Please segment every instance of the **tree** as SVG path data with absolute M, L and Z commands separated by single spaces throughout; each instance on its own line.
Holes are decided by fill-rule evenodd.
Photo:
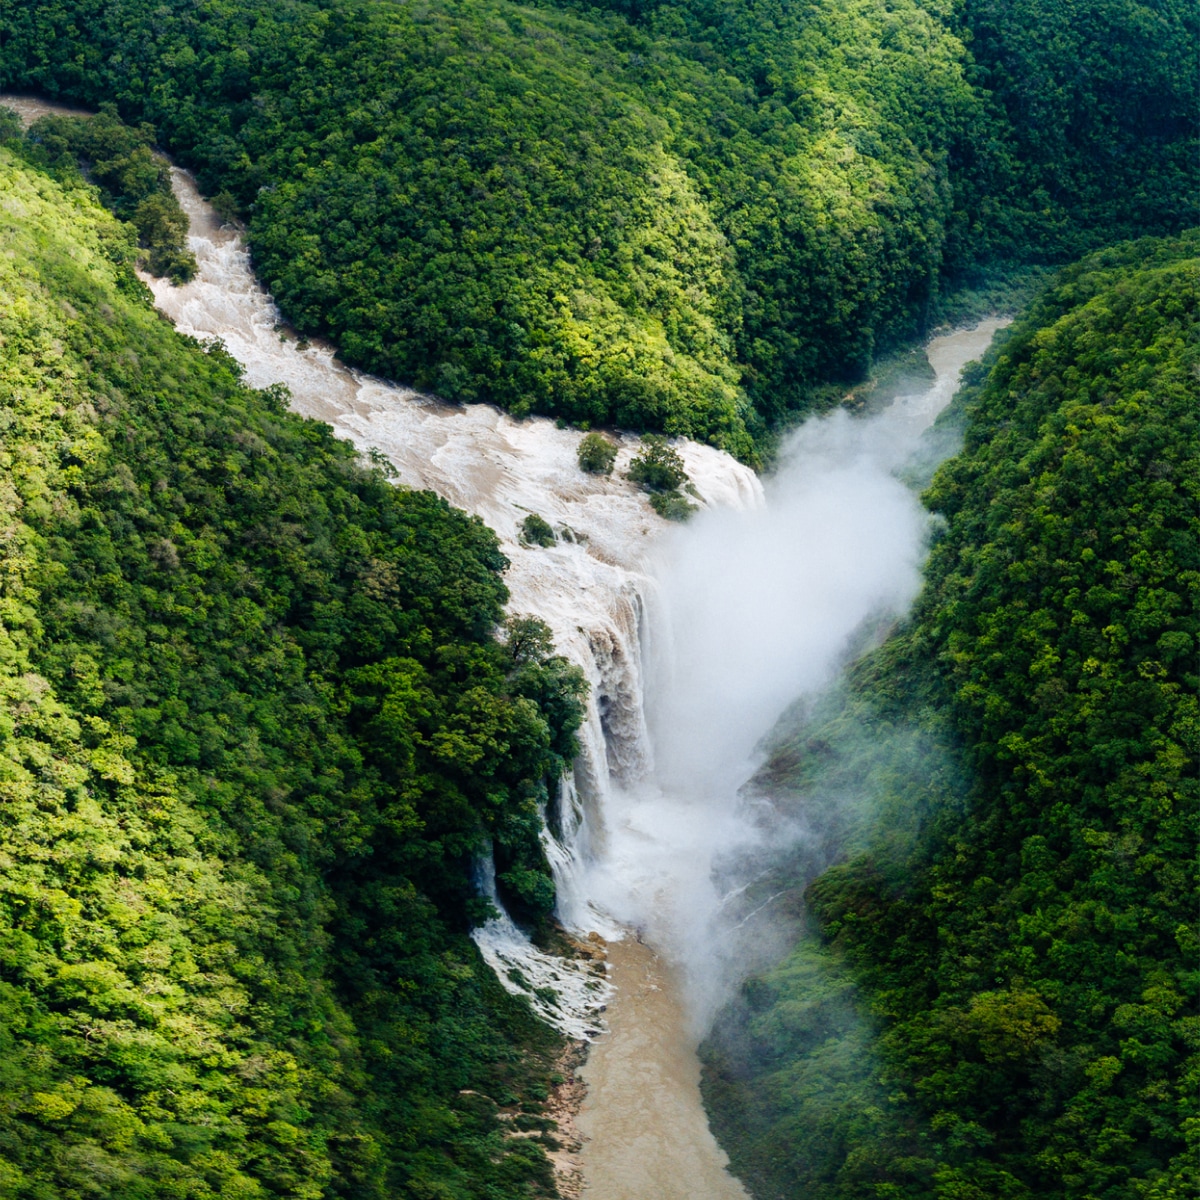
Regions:
M 601 433 L 593 431 L 587 434 L 580 442 L 577 453 L 580 467 L 586 472 L 594 474 L 611 475 L 618 451 L 617 445 L 610 439 Z

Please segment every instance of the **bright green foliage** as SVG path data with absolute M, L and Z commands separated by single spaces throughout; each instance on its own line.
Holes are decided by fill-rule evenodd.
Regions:
M 598 432 L 590 432 L 582 439 L 578 448 L 577 454 L 580 467 L 586 472 L 594 474 L 611 475 L 618 451 L 616 444 L 606 436 Z
M 642 437 L 642 449 L 629 465 L 628 478 L 650 492 L 661 492 L 674 490 L 684 485 L 688 479 L 682 458 L 662 435 L 648 434 Z
M 521 539 L 525 544 L 541 546 L 545 548 L 554 544 L 557 539 L 553 527 L 537 513 L 530 513 L 522 522 L 521 531 Z
M 141 247 L 147 251 L 142 263 L 152 275 L 169 277 L 178 284 L 193 279 L 197 268 L 196 259 L 187 248 L 188 220 L 173 192 L 166 162 L 153 151 L 153 133 L 147 126 L 134 130 L 120 122 L 110 105 L 94 117 L 45 116 L 35 121 L 26 137 L 35 150 L 34 161 L 70 172 L 80 166 L 100 188 L 103 201 L 116 215 L 133 224 Z
M 1006 260 L 1061 256 L 1128 231 L 1176 231 L 1194 190 L 1195 34 L 1185 0 L 1111 1 L 1084 19 L 1058 0 L 1024 0 L 1018 8 L 985 0 L 820 0 L 808 5 L 721 0 L 526 7 L 503 0 L 443 0 L 412 6 L 373 0 L 210 0 L 188 5 L 146 0 L 0 0 L 0 85 L 40 88 L 95 105 L 114 98 L 128 119 L 148 120 L 228 212 L 243 211 L 258 270 L 299 330 L 331 335 L 348 361 L 456 399 L 493 401 L 513 411 L 701 437 L 751 460 L 762 428 L 845 393 L 822 383 L 858 379 L 879 350 L 918 333 L 935 314 L 948 282 L 976 284 L 982 268 Z
M 857 668 L 849 689 L 776 754 L 772 770 L 810 823 L 830 830 L 823 852 L 807 849 L 813 874 L 825 855 L 844 859 L 813 882 L 808 897 L 831 953 L 807 941 L 786 965 L 749 988 L 710 1049 L 708 1092 L 737 1169 L 770 1196 L 1166 1199 L 1195 1194 L 1196 1056 L 1197 648 L 1200 580 L 1200 388 L 1197 384 L 1200 238 L 1180 241 L 1135 243 L 1099 254 L 1063 274 L 974 375 L 956 403 L 966 425 L 966 450 L 940 470 L 926 498 L 947 522 L 931 556 L 925 592 L 911 626 Z
M 685 521 L 696 510 L 696 506 L 686 499 L 680 489 L 690 485 L 682 458 L 663 436 L 655 434 L 645 434 L 642 439 L 642 451 L 631 461 L 627 477 L 649 493 L 649 502 L 657 514 L 668 520 Z
M 23 1199 L 131 1198 L 529 1197 L 553 1192 L 540 1145 L 504 1137 L 496 1104 L 535 1104 L 558 1041 L 501 990 L 465 933 L 486 907 L 470 881 L 473 859 L 494 844 L 501 891 L 532 922 L 554 903 L 539 839 L 539 804 L 574 753 L 583 682 L 535 628 L 515 646 L 492 639 L 506 597 L 495 535 L 432 495 L 393 488 L 323 426 L 286 413 L 282 394 L 246 389 L 230 356 L 179 337 L 150 307 L 130 267 L 138 248 L 83 188 L 65 189 L 0 149 L 0 524 L 0 1195 Z
M 648 499 L 651 506 L 657 514 L 665 519 L 681 522 L 686 521 L 699 507 L 692 503 L 678 490 L 663 492 L 654 492 L 649 495 Z

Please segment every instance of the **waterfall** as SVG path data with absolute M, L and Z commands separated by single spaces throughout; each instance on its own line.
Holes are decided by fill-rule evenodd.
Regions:
M 843 410 L 808 420 L 785 440 L 761 506 L 709 508 L 656 543 L 647 569 L 655 582 L 639 590 L 643 614 L 637 719 L 608 720 L 609 744 L 618 748 L 605 805 L 604 852 L 589 858 L 583 885 L 590 903 L 623 925 L 637 927 L 650 944 L 673 961 L 698 1034 L 744 975 L 763 966 L 781 951 L 789 929 L 753 886 L 784 850 L 810 835 L 773 809 L 770 795 L 747 795 L 746 788 L 766 759 L 765 741 L 789 705 L 811 702 L 833 682 L 874 630 L 885 629 L 907 612 L 919 588 L 930 520 L 904 476 L 952 451 L 953 435 L 926 436 L 930 424 L 951 398 L 963 364 L 984 351 L 1000 321 L 934 338 L 927 349 L 937 381 L 870 417 L 853 417 Z M 617 732 L 636 729 L 635 741 L 650 747 L 630 755 Z
M 797 526 L 770 522 L 779 508 L 835 530 L 827 571 L 836 578 L 840 558 L 886 557 L 896 546 L 840 543 L 837 506 L 795 507 L 797 481 L 817 476 L 819 488 L 849 482 L 893 514 L 913 504 L 892 477 L 899 459 L 878 452 L 889 441 L 909 447 L 949 398 L 963 362 L 983 351 L 1000 321 L 933 341 L 929 354 L 939 377 L 935 387 L 896 406 L 886 421 L 811 425 L 793 440 L 769 505 L 756 475 L 720 451 L 682 439 L 676 445 L 701 497 L 701 513 L 687 530 L 667 526 L 623 475 L 639 444 L 634 436 L 618 436 L 619 454 L 612 477 L 585 475 L 575 461 L 580 434 L 538 417 L 519 421 L 488 405 L 452 405 L 341 365 L 330 344 L 296 338 L 257 279 L 238 229 L 222 224 L 186 172 L 172 167 L 173 186 L 190 222 L 189 243 L 200 265 L 196 279 L 182 287 L 146 278 L 157 304 L 184 334 L 221 340 L 255 387 L 286 383 L 296 412 L 324 421 L 365 452 L 383 452 L 404 485 L 432 490 L 491 526 L 509 560 L 510 611 L 536 615 L 549 625 L 559 651 L 584 670 L 590 690 L 577 761 L 562 786 L 543 844 L 557 884 L 559 917 L 569 930 L 619 938 L 629 926 L 643 930 L 681 965 L 689 992 L 713 994 L 711 976 L 725 958 L 742 959 L 751 913 L 732 918 L 747 881 L 722 864 L 754 849 L 764 832 L 748 817 L 738 791 L 754 769 L 757 743 L 789 701 L 827 678 L 864 619 L 883 610 L 902 610 L 911 592 L 922 541 L 919 520 L 891 533 L 908 565 L 880 590 L 808 596 L 818 607 L 728 605 L 729 596 L 753 599 L 765 583 L 760 564 L 782 554 L 802 592 L 822 549 Z M 550 1023 L 575 1037 L 596 1030 L 604 993 L 589 963 L 555 958 L 534 949 L 496 901 L 499 917 L 474 933 L 482 952 L 506 987 L 523 992 Z M 526 547 L 519 526 L 530 512 L 543 516 L 560 536 L 551 548 Z M 27 121 L 63 107 L 27 97 L 2 96 Z M 819 636 L 770 642 L 776 632 L 811 629 Z M 711 648 L 728 643 L 736 648 L 724 665 Z M 825 469 L 841 453 L 841 480 Z M 874 467 L 855 479 L 854 470 L 874 455 Z M 545 1003 L 546 988 L 560 995 L 560 1003 Z
M 147 279 L 157 303 L 184 333 L 221 339 L 255 387 L 285 382 L 297 412 L 325 421 L 360 448 L 386 454 L 402 484 L 431 489 L 491 526 L 509 557 L 510 611 L 537 615 L 551 628 L 558 650 L 583 669 L 590 691 L 575 769 L 563 785 L 545 846 L 558 888 L 560 919 L 570 930 L 613 937 L 634 926 L 678 962 L 701 1024 L 758 931 L 730 919 L 745 873 L 722 871 L 722 862 L 753 855 L 764 830 L 746 812 L 738 791 L 755 770 L 757 745 L 789 702 L 832 678 L 863 622 L 906 609 L 917 586 L 925 533 L 924 514 L 896 473 L 953 390 L 962 364 L 987 346 L 998 321 L 933 341 L 929 351 L 939 382 L 875 418 L 857 421 L 842 413 L 807 423 L 788 443 L 767 492 L 753 472 L 720 451 L 682 439 L 676 445 L 702 500 L 702 511 L 684 528 L 660 520 L 624 474 L 639 441 L 622 435 L 613 476 L 585 475 L 575 457 L 581 434 L 543 418 L 516 420 L 488 405 L 451 405 L 342 365 L 327 343 L 298 341 L 254 276 L 239 232 L 220 223 L 184 171 L 173 169 L 174 188 L 189 217 L 199 276 L 185 287 Z M 475 933 L 505 985 L 552 969 L 511 922 Z M 564 1008 L 543 1013 L 564 1032 L 595 1025 L 594 989 L 566 985 L 572 962 L 558 960 Z M 519 526 L 528 513 L 539 513 L 560 535 L 548 549 L 523 545 Z M 584 984 L 595 982 L 589 963 L 578 966 Z
M 610 840 L 614 796 L 652 774 L 653 755 L 645 711 L 645 658 L 657 588 L 649 570 L 655 547 L 671 529 L 623 475 L 640 442 L 622 435 L 613 476 L 585 475 L 576 461 L 580 433 L 539 417 L 518 421 L 487 405 L 452 405 L 342 365 L 328 343 L 300 341 L 285 325 L 275 304 L 253 275 L 247 248 L 237 230 L 221 223 L 185 171 L 172 168 L 173 185 L 190 222 L 189 244 L 199 263 L 198 277 L 183 287 L 146 277 L 157 304 L 184 333 L 202 339 L 218 338 L 243 367 L 250 386 L 288 385 L 294 410 L 325 422 L 364 451 L 383 452 L 403 485 L 432 489 L 455 505 L 482 518 L 497 534 L 511 565 L 506 575 L 512 612 L 534 614 L 550 626 L 558 651 L 583 669 L 590 688 L 577 761 L 561 788 L 555 832 L 542 835 L 558 890 L 560 919 L 568 929 L 620 937 L 622 928 L 589 891 Z M 504 986 L 524 993 L 544 1019 L 572 1037 L 596 1028 L 596 1010 L 603 1001 L 590 963 L 554 958 L 534 948 L 494 899 L 501 916 L 473 934 Z M 705 508 L 751 509 L 762 503 L 762 486 L 753 472 L 718 450 L 681 439 L 676 445 Z M 523 545 L 520 524 L 530 512 L 543 516 L 560 536 L 549 549 Z M 556 990 L 560 1003 L 544 1003 L 537 990 Z
M 1001 320 L 934 339 L 927 348 L 937 383 L 868 421 L 840 414 L 808 423 L 791 438 L 766 492 L 754 473 L 721 452 L 681 439 L 676 446 L 702 498 L 699 516 L 685 529 L 666 525 L 623 477 L 638 440 L 623 435 L 613 477 L 585 476 L 575 458 L 581 434 L 538 418 L 516 421 L 491 406 L 453 406 L 341 365 L 329 344 L 297 340 L 257 281 L 238 230 L 222 225 L 185 171 L 172 168 L 173 186 L 188 216 L 199 275 L 183 288 L 146 278 L 158 305 L 184 334 L 223 341 L 253 387 L 287 384 L 295 411 L 326 422 L 363 451 L 384 453 L 404 485 L 431 489 L 492 527 L 509 561 L 510 610 L 545 620 L 560 652 L 583 669 L 590 689 L 578 756 L 545 822 L 543 844 L 557 884 L 560 919 L 571 932 L 615 938 L 638 931 L 610 955 L 627 1002 L 613 1007 L 614 1037 L 598 1044 L 587 1066 L 597 1084 L 580 1122 L 601 1152 L 586 1169 L 589 1183 L 612 1194 L 742 1200 L 746 1193 L 727 1174 L 700 1102 L 695 1041 L 738 974 L 773 954 L 769 897 L 751 896 L 756 871 L 783 844 L 805 834 L 772 820 L 770 801 L 742 794 L 763 758 L 763 740 L 787 705 L 829 683 L 872 622 L 904 613 L 917 587 L 927 519 L 897 476 L 955 387 L 962 365 L 984 351 Z M 501 984 L 568 1037 L 593 1038 L 612 990 L 597 952 L 561 958 L 536 949 L 502 908 L 490 856 L 478 866 L 478 886 L 497 912 L 472 935 Z M 530 512 L 547 519 L 560 537 L 550 549 L 523 545 L 518 527 Z M 26 121 L 62 106 L 0 94 Z
M 477 879 L 481 892 L 491 901 L 499 915 L 473 930 L 473 936 L 483 957 L 504 987 L 512 994 L 523 996 L 541 1018 L 571 1038 L 584 1039 L 597 1035 L 602 1028 L 599 1018 L 611 993 L 602 962 L 585 962 L 544 953 L 533 946 L 504 909 L 496 889 L 494 864 L 490 855 L 480 866 Z

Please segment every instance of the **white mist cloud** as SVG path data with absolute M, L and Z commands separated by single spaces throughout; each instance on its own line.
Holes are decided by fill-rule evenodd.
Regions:
M 878 422 L 855 421 L 840 412 L 804 426 L 788 445 L 777 476 L 767 483 L 767 507 L 750 513 L 710 511 L 668 545 L 661 573 L 661 599 L 669 626 L 654 652 L 649 709 L 660 783 L 698 800 L 725 802 L 752 771 L 755 746 L 791 701 L 824 685 L 833 676 L 854 633 L 876 614 L 904 612 L 917 592 L 927 518 L 916 498 L 891 473 L 891 454 L 877 444 Z
M 656 764 L 650 777 L 613 795 L 607 816 L 608 843 L 588 882 L 589 898 L 620 920 L 638 928 L 683 966 L 698 1027 L 702 1027 L 725 997 L 732 963 L 745 963 L 747 941 L 763 932 L 722 918 L 727 899 L 714 867 L 734 851 L 753 855 L 761 834 L 741 805 L 737 794 L 761 763 L 760 743 L 792 701 L 819 692 L 835 679 L 864 622 L 907 611 L 918 591 L 929 521 L 916 496 L 896 476 L 916 450 L 922 433 L 951 396 L 963 363 L 984 350 L 997 325 L 937 340 L 930 352 L 940 379 L 927 393 L 905 399 L 878 416 L 859 420 L 840 412 L 808 422 L 788 439 L 776 474 L 766 482 L 766 506 L 750 511 L 706 510 L 664 542 L 657 563 L 658 593 L 650 619 L 646 708 Z

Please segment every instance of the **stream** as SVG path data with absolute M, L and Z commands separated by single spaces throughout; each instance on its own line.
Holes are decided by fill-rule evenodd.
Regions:
M 455 406 L 343 366 L 328 344 L 297 339 L 255 277 L 240 233 L 218 219 L 186 172 L 172 167 L 173 186 L 189 218 L 199 274 L 185 287 L 146 278 L 159 308 L 187 335 L 219 339 L 243 366 L 250 386 L 288 385 L 294 411 L 326 422 L 362 450 L 385 454 L 402 485 L 431 489 L 495 529 L 507 558 L 511 611 L 538 615 L 552 628 L 559 651 L 583 668 L 591 688 L 580 753 L 544 842 L 558 885 L 560 920 L 582 936 L 593 930 L 609 941 L 609 971 L 537 951 L 504 913 L 473 935 L 504 986 L 523 993 L 542 1016 L 571 1037 L 594 1041 L 582 1074 L 589 1088 L 578 1121 L 586 1140 L 579 1160 L 588 1200 L 746 1200 L 709 1128 L 699 1091 L 698 1042 L 741 974 L 779 952 L 768 902 L 748 912 L 741 905 L 763 837 L 800 836 L 768 827 L 741 792 L 763 759 L 762 740 L 797 696 L 814 694 L 835 678 L 864 624 L 904 613 L 916 593 L 929 519 L 897 476 L 954 390 L 963 364 L 984 352 L 1001 320 L 936 338 L 927 347 L 937 382 L 869 420 L 835 415 L 808 423 L 787 440 L 777 473 L 766 482 L 722 452 L 683 439 L 675 443 L 701 499 L 701 512 L 684 528 L 662 521 L 623 474 L 639 443 L 624 435 L 611 477 L 586 475 L 576 463 L 580 433 L 540 417 L 518 421 L 486 405 Z M 550 549 L 523 545 L 519 525 L 530 512 L 542 515 L 559 535 Z M 27 121 L 62 108 L 25 97 L 0 96 Z

